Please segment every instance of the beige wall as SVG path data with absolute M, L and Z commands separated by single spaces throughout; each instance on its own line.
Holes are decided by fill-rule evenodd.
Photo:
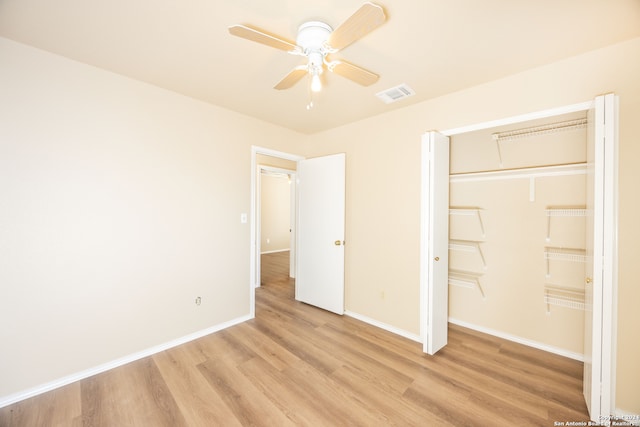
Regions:
M 0 330 L 0 399 L 171 341 L 249 315 L 249 224 L 240 223 L 240 214 L 250 211 L 251 143 L 293 153 L 302 135 L 166 91 L 0 38 L 0 274 L 0 314 L 3 326 Z M 203 305 L 193 303 L 198 295 Z
M 310 156 L 339 152 L 347 152 L 347 167 L 346 278 L 346 309 L 415 334 L 419 333 L 420 139 L 424 132 L 431 129 L 444 130 L 587 101 L 599 94 L 614 92 L 620 96 L 620 155 L 619 172 L 620 186 L 619 245 L 619 284 L 617 408 L 640 414 L 640 399 L 637 392 L 637 384 L 640 380 L 640 341 L 637 336 L 640 289 L 635 278 L 640 277 L 637 243 L 640 239 L 640 231 L 636 213 L 640 207 L 636 194 L 640 173 L 637 163 L 640 156 L 640 38 L 629 41 L 415 105 L 309 137 L 305 153 Z

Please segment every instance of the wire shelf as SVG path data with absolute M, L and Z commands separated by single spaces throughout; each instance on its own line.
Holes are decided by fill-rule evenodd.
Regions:
M 461 207 L 449 208 L 449 214 L 459 216 L 475 216 L 478 218 L 480 229 L 481 229 L 482 237 L 486 237 L 484 226 L 481 215 L 481 208 L 475 207 L 463 208 Z
M 448 246 L 449 250 L 468 252 L 478 253 L 481 259 L 484 269 L 487 269 L 486 261 L 482 250 L 480 246 L 480 242 L 476 241 L 456 240 L 450 240 Z
M 581 207 L 579 208 L 549 208 L 545 210 L 547 218 L 547 232 L 546 241 L 551 241 L 551 217 L 586 217 L 588 212 L 586 208 Z
M 455 286 L 473 289 L 478 289 L 483 299 L 486 299 L 485 294 L 482 287 L 479 279 L 480 275 L 475 273 L 457 270 L 449 270 L 448 284 L 454 286 Z
M 585 299 L 585 292 L 582 290 L 549 285 L 545 285 L 544 296 L 544 300 L 547 306 L 547 314 L 550 314 L 551 306 L 556 306 L 578 310 L 585 310 L 586 306 Z

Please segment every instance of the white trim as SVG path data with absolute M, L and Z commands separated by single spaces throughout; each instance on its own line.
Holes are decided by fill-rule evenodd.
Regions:
M 429 306 L 427 300 L 429 288 L 428 277 L 428 264 L 427 259 L 429 246 L 428 245 L 428 236 L 429 190 L 428 186 L 429 180 L 429 166 L 428 168 L 429 156 L 428 141 L 427 134 L 423 134 L 421 138 L 421 158 L 420 205 L 420 242 L 419 263 L 420 267 L 419 278 L 419 322 L 420 320 L 419 330 L 420 342 L 426 343 L 426 335 L 428 331 L 427 319 L 428 320 L 427 311 Z
M 6 396 L 0 398 L 0 408 L 26 399 L 67 385 L 106 371 L 113 369 L 158 353 L 230 327 L 243 322 L 250 320 L 253 316 L 246 315 L 176 339 L 120 358 L 55 380 L 23 391 Z
M 617 156 L 618 136 L 618 98 L 615 94 L 611 93 L 604 96 L 605 125 L 604 134 L 605 141 L 604 148 L 604 191 L 603 195 L 604 213 L 604 232 L 602 298 L 602 342 L 601 413 L 606 414 L 612 413 L 615 407 L 615 390 L 616 356 L 617 323 L 615 319 L 617 302 L 617 276 L 618 214 L 617 210 L 618 196 L 618 160 Z
M 417 342 L 421 343 L 422 341 L 421 337 L 418 335 L 395 327 L 357 313 L 345 310 L 344 315 L 348 316 L 361 321 L 368 324 L 379 328 L 403 337 L 411 340 Z
M 576 360 L 582 362 L 584 361 L 584 355 L 579 353 L 571 352 L 563 349 L 513 335 L 499 331 L 465 322 L 451 317 L 449 317 L 449 322 L 456 325 L 479 332 L 487 334 L 513 342 L 525 345 L 534 348 L 558 355 Z
M 450 136 L 507 125 L 533 120 L 551 117 L 576 112 L 589 110 L 593 105 L 593 101 L 587 101 L 581 103 L 545 110 L 529 113 L 502 119 L 494 120 L 476 124 L 441 131 L 439 132 L 446 136 Z

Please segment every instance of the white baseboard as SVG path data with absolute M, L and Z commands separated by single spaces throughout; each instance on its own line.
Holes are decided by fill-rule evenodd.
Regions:
M 514 342 L 545 351 L 579 361 L 584 362 L 584 358 L 583 354 L 572 352 L 545 344 L 523 338 L 495 330 L 472 324 L 453 318 L 449 317 L 448 321 L 453 324 L 484 333 Z
M 349 311 L 345 311 L 344 314 L 348 316 L 356 319 L 371 325 L 382 329 L 401 336 L 414 341 L 422 343 L 422 340 L 420 336 L 403 330 L 376 320 L 360 314 Z
M 109 370 L 186 343 L 251 319 L 252 316 L 246 315 L 182 337 L 176 339 L 123 357 L 89 369 L 75 373 L 70 375 L 8 396 L 0 397 L 0 408 L 7 406 L 20 401 L 55 389 Z

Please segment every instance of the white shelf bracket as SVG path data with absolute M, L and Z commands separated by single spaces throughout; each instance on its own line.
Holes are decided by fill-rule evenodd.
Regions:
M 454 240 L 450 240 L 449 246 L 449 250 L 457 251 L 470 252 L 474 252 L 478 253 L 481 259 L 483 267 L 486 271 L 487 267 L 487 264 L 482 250 L 480 244 L 482 242 L 474 241 Z
M 477 274 L 462 271 L 454 270 L 450 270 L 449 275 L 448 284 L 454 286 L 463 287 L 472 289 L 477 288 L 481 295 L 483 300 L 487 298 L 486 297 Z

